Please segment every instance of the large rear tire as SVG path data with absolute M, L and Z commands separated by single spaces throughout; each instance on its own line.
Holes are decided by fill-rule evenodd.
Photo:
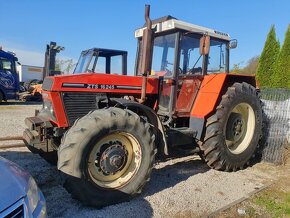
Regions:
M 257 149 L 259 141 L 261 137 L 262 130 L 262 112 L 259 98 L 256 89 L 252 86 L 246 83 L 234 83 L 222 97 L 221 101 L 216 109 L 216 113 L 207 119 L 206 126 L 206 133 L 201 148 L 203 152 L 203 157 L 209 166 L 214 169 L 229 171 L 235 171 L 243 168 L 250 163 L 251 158 L 255 156 L 255 152 Z
M 64 174 L 64 186 L 72 195 L 86 205 L 101 207 L 129 200 L 133 196 L 141 192 L 142 188 L 149 179 L 153 165 L 156 152 L 154 144 L 154 135 L 151 133 L 149 124 L 144 122 L 138 115 L 129 110 L 124 110 L 117 108 L 109 108 L 94 111 L 76 121 L 74 125 L 70 128 L 64 136 L 62 143 L 58 151 L 58 169 Z

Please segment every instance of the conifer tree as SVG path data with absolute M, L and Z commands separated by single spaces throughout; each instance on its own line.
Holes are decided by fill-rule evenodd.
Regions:
M 274 77 L 272 76 L 274 73 L 276 68 L 275 67 L 276 62 L 280 49 L 280 44 L 276 37 L 275 28 L 273 24 L 267 36 L 267 38 L 262 52 L 260 57 L 256 75 L 257 79 L 259 83 L 260 87 L 264 88 L 268 87 L 272 87 L 272 83 L 271 79 Z
M 272 79 L 273 83 L 273 86 L 279 88 L 290 88 L 290 25 L 288 25 L 288 28 L 286 32 L 284 42 L 282 46 L 281 50 L 278 56 L 276 61 L 275 72 Z

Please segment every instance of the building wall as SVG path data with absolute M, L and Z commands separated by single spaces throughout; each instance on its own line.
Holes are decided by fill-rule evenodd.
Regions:
M 19 65 L 21 66 L 17 66 L 17 70 L 19 74 L 19 78 L 20 82 L 26 82 L 33 79 L 42 80 L 43 72 L 43 67 L 34 66 L 26 65 Z

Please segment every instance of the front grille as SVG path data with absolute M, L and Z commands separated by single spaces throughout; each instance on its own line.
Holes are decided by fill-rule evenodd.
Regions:
M 62 93 L 62 97 L 65 111 L 69 124 L 69 126 L 72 126 L 76 119 L 82 117 L 92 110 L 96 109 L 97 108 L 96 101 L 98 95 L 99 97 L 100 93 L 94 93 L 66 92 L 67 93 Z
M 23 199 L 20 199 L 19 201 L 15 203 L 11 206 L 5 210 L 1 212 L 0 213 L 0 217 L 7 218 L 25 218 L 27 213 L 26 212 L 24 205 L 25 203 Z
M 19 207 L 12 211 L 3 218 L 24 218 L 24 209 L 22 204 L 20 207 L 19 205 Z

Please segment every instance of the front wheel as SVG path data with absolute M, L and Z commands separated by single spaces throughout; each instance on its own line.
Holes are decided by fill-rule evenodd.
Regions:
M 235 83 L 233 86 L 229 87 L 227 92 L 223 95 L 219 105 L 216 109 L 216 113 L 207 119 L 206 127 L 206 131 L 203 143 L 201 146 L 202 154 L 205 160 L 210 167 L 218 170 L 233 171 L 244 168 L 255 154 L 261 136 L 262 122 L 262 112 L 260 102 L 255 88 L 247 83 Z
M 145 183 L 149 180 L 155 157 L 154 136 L 151 132 L 149 124 L 144 122 L 139 116 L 131 111 L 117 108 L 109 108 L 95 111 L 76 121 L 73 127 L 68 130 L 58 151 L 58 169 L 64 173 L 64 186 L 72 195 L 87 205 L 100 207 L 128 200 L 133 196 L 140 192 Z

